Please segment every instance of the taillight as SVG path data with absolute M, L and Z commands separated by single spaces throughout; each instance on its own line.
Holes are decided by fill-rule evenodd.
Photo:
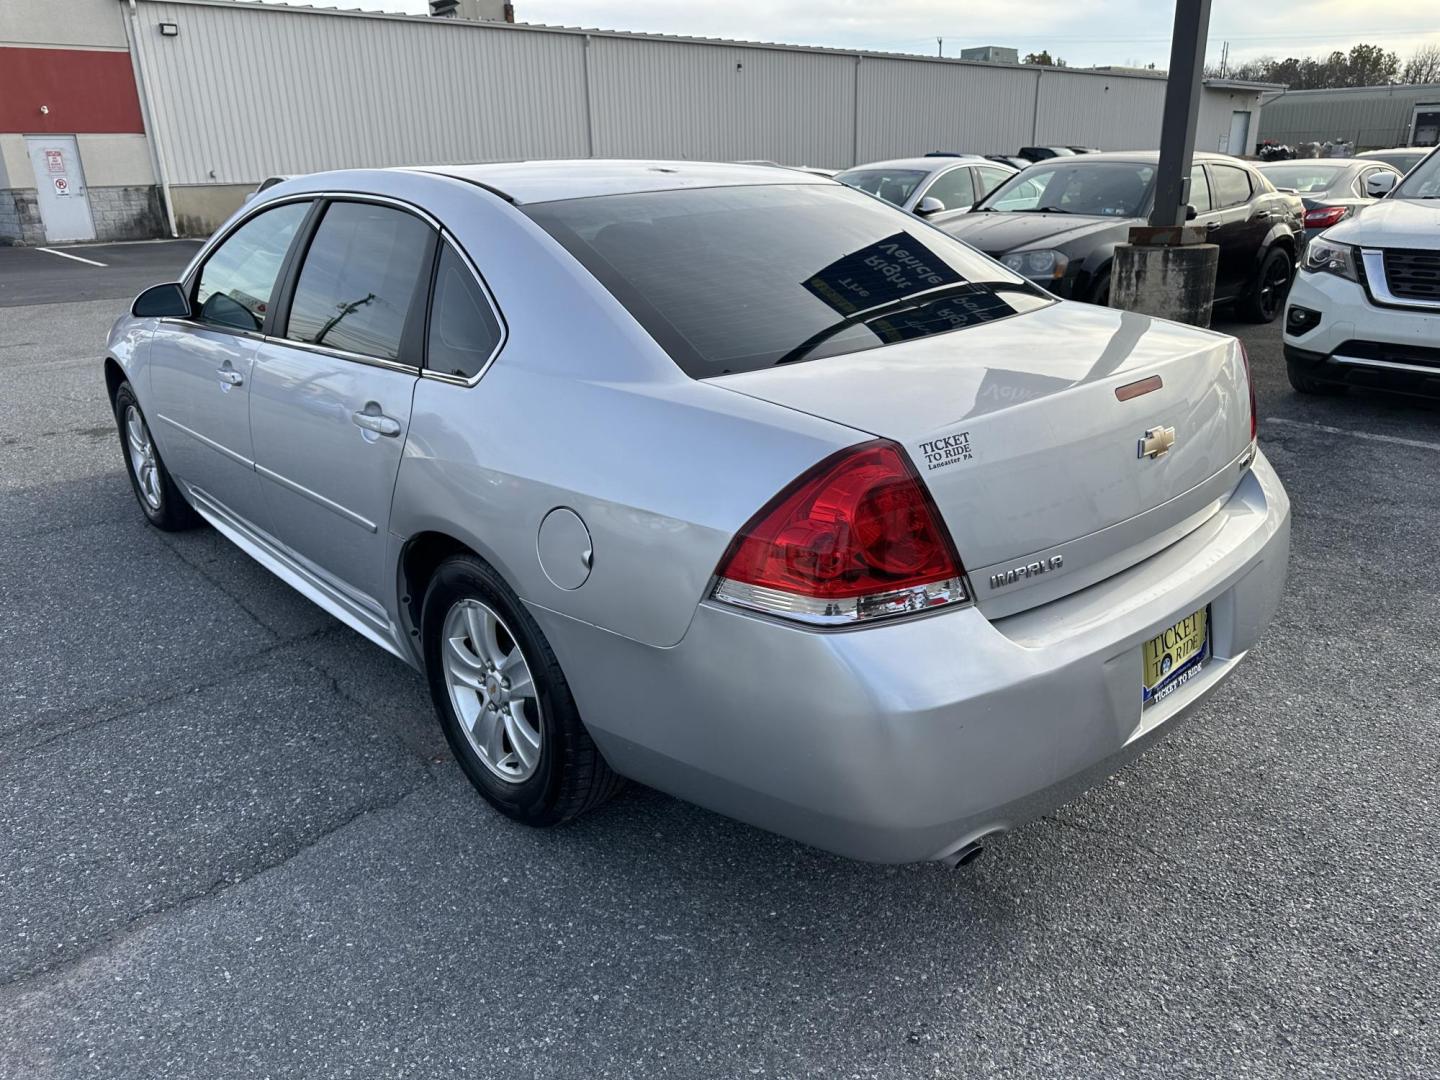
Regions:
M 1306 210 L 1304 214 L 1304 227 L 1309 228 L 1327 228 L 1337 223 L 1348 215 L 1350 208 L 1342 206 L 1334 206 L 1332 207 L 1321 207 Z
M 961 563 L 927 493 L 901 448 L 889 441 L 878 440 L 839 452 L 805 473 L 762 509 L 738 534 L 718 567 L 714 598 L 744 607 L 820 625 L 842 625 L 926 610 L 967 600 Z
M 1252 443 L 1258 438 L 1258 418 L 1256 392 L 1253 370 L 1244 344 L 1237 339 L 1236 343 L 1244 368 L 1247 382 L 1250 414 L 1250 431 Z

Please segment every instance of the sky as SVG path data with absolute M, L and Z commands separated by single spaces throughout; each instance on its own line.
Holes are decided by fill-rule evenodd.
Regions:
M 1025 0 L 1023 25 L 1016 25 L 1017 0 L 514 0 L 517 21 L 660 33 L 934 54 L 943 36 L 945 55 L 957 55 L 961 47 L 992 44 L 1016 47 L 1022 54 L 1046 49 L 1073 66 L 1112 64 L 1167 67 L 1173 3 L 1159 0 Z M 1440 3 L 1431 0 L 1271 0 L 1213 0 L 1208 62 L 1218 64 L 1222 42 L 1230 41 L 1230 59 L 1327 53 L 1363 41 L 1393 49 L 1404 60 L 1422 42 L 1440 43 Z M 425 14 L 427 0 L 309 0 L 318 4 Z

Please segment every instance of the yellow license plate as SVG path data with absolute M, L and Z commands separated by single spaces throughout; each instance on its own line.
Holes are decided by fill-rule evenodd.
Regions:
M 1175 623 L 1143 646 L 1143 702 L 1149 705 L 1165 696 L 1191 678 L 1209 657 L 1208 608 L 1202 608 Z

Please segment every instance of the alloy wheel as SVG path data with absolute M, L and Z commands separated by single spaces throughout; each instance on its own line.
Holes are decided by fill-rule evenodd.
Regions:
M 450 608 L 443 625 L 442 656 L 449 698 L 469 743 L 485 766 L 502 780 L 518 784 L 533 776 L 540 762 L 542 743 L 541 711 L 532 674 L 519 645 L 508 626 L 493 609 L 476 599 L 461 599 Z
M 1287 294 L 1290 277 L 1290 266 L 1287 258 L 1272 260 L 1272 267 L 1261 284 L 1260 308 L 1267 320 L 1276 316 Z
M 142 498 L 151 511 L 159 511 L 162 503 L 161 479 L 154 445 L 143 418 L 132 404 L 125 409 L 124 422 L 125 436 L 130 463 Z

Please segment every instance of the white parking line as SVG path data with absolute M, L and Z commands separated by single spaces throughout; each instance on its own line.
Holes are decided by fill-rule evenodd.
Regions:
M 108 264 L 49 248 L 43 247 L 37 247 L 35 250 L 84 263 L 98 267 L 104 267 Z
M 1440 451 L 1440 443 L 1430 442 L 1380 434 L 1357 431 L 1316 423 L 1269 416 L 1262 422 L 1267 425 L 1274 424 L 1304 428 L 1325 433 L 1342 435 L 1368 441 L 1387 443 Z

